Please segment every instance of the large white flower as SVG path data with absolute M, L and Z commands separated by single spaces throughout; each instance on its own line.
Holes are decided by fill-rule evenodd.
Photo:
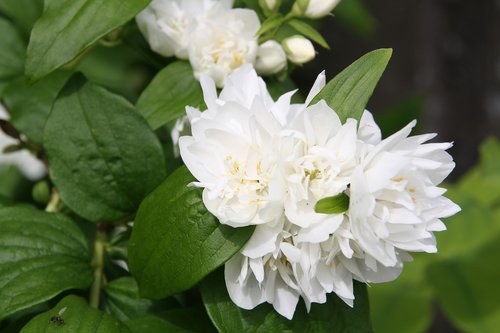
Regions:
M 190 41 L 190 32 L 199 20 L 203 20 L 205 17 L 216 15 L 221 11 L 228 10 L 232 7 L 232 1 L 202 0 L 153 0 L 142 12 L 137 15 L 136 20 L 140 30 L 148 41 L 152 50 L 164 56 L 175 56 L 182 59 L 188 59 L 188 48 Z
M 435 241 L 431 232 L 445 228 L 439 219 L 454 214 L 459 208 L 441 195 L 445 192 L 437 186 L 454 167 L 451 158 L 445 151 L 451 144 L 423 144 L 433 136 L 407 137 L 413 124 L 383 141 L 380 131 L 369 112 L 365 112 L 359 123 L 349 118 L 343 125 L 334 111 L 323 100 L 314 105 L 308 105 L 325 84 L 324 74 L 320 75 L 304 104 L 291 104 L 292 92 L 283 95 L 275 102 L 270 96 L 264 83 L 250 66 L 243 66 L 228 77 L 224 87 L 218 97 L 214 81 L 207 76 L 200 77 L 208 110 L 202 112 L 188 107 L 187 112 L 193 135 L 180 137 L 181 158 L 198 181 L 193 185 L 203 187 L 203 201 L 209 211 L 223 223 L 235 227 L 256 225 L 253 235 L 241 251 L 225 264 L 225 279 L 230 297 L 240 308 L 251 309 L 264 302 L 271 303 L 276 311 L 287 318 L 292 318 L 299 298 L 303 298 L 309 311 L 312 303 L 324 303 L 332 291 L 352 307 L 354 302 L 353 281 L 378 282 L 393 280 L 400 274 L 404 261 L 412 260 L 408 252 L 417 251 L 435 252 Z M 320 199 L 344 193 L 351 198 L 348 212 L 340 214 L 320 214 L 315 211 L 315 205 Z
M 0 130 L 0 166 L 6 166 L 13 165 L 19 168 L 26 177 L 33 180 L 40 179 L 46 173 L 46 169 L 42 162 L 25 150 L 9 153 L 2 153 L 5 147 L 18 143 L 16 140 L 6 135 Z M 9 116 L 2 105 L 0 103 L 0 119 L 8 120 Z
M 195 76 L 199 78 L 201 74 L 207 74 L 213 79 L 218 87 L 224 86 L 224 79 L 236 69 L 245 64 L 254 64 L 256 59 L 258 47 L 256 34 L 260 27 L 260 22 L 256 14 L 253 10 L 245 9 L 233 9 L 226 11 L 221 11 L 198 23 L 191 36 L 189 47 L 189 59 L 193 68 Z

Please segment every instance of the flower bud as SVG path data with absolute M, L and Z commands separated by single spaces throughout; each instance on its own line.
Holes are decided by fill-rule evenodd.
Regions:
M 287 63 L 287 57 L 281 45 L 277 42 L 273 40 L 270 40 L 258 46 L 255 68 L 258 73 L 262 75 L 270 75 L 275 74 L 283 70 Z
M 294 13 L 298 16 L 304 16 L 313 19 L 317 19 L 325 16 L 329 14 L 338 4 L 341 0 L 297 0 L 293 8 Z
M 311 61 L 315 56 L 315 50 L 313 45 L 311 41 L 304 37 L 299 35 L 297 35 L 285 39 L 282 44 L 289 60 L 293 63 L 298 64 L 302 64 Z
M 278 11 L 281 4 L 281 0 L 259 0 L 259 4 L 263 11 L 266 16 L 269 16 L 277 12 Z

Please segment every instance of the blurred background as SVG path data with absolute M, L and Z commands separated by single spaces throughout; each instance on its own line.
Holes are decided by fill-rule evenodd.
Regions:
M 306 92 L 320 71 L 325 68 L 329 79 L 362 55 L 374 49 L 389 47 L 394 49 L 393 56 L 368 106 L 382 126 L 385 135 L 389 135 L 414 118 L 419 120 L 418 132 L 436 132 L 438 141 L 454 141 L 454 146 L 450 151 L 456 163 L 456 168 L 448 180 L 448 196 L 462 207 L 462 212 L 456 216 L 445 220 L 449 230 L 437 235 L 439 254 L 415 256 L 415 261 L 406 265 L 403 275 L 394 283 L 372 285 L 369 289 L 372 316 L 375 332 L 500 332 L 500 145 L 496 138 L 500 138 L 500 0 L 467 1 L 463 0 L 365 0 L 343 0 L 334 11 L 334 16 L 324 21 L 321 30 L 332 50 L 319 50 L 318 59 L 295 71 L 293 79 Z
M 292 78 L 302 92 L 308 92 L 318 73 L 326 69 L 328 80 L 366 53 L 378 48 L 394 48 L 393 56 L 368 106 L 381 126 L 385 136 L 392 134 L 413 119 L 418 119 L 417 133 L 436 132 L 438 141 L 454 141 L 454 146 L 450 151 L 456 162 L 456 169 L 447 181 L 448 196 L 462 207 L 462 212 L 446 220 L 448 231 L 437 234 L 439 255 L 415 255 L 415 261 L 407 264 L 401 277 L 393 283 L 369 285 L 371 313 L 375 333 L 471 332 L 476 333 L 500 333 L 500 141 L 500 12 L 500 0 L 376 0 L 342 0 L 332 16 L 324 20 L 320 30 L 332 49 L 323 51 L 318 45 L 318 58 L 293 72 Z M 132 21 L 123 31 L 125 38 L 116 45 L 98 46 L 82 60 L 78 67 L 89 79 L 123 95 L 133 102 L 158 70 L 165 66 L 165 59 L 147 51 L 148 46 Z M 30 202 L 36 201 L 36 186 L 15 167 L 2 165 L 0 169 L 0 198 Z M 39 108 L 49 112 L 53 97 L 46 91 L 43 79 L 36 90 L 20 83 L 14 86 L 12 97 L 4 96 L 1 101 L 10 109 Z M 21 32 L 26 43 L 32 24 L 41 12 L 42 0 L 36 0 L 21 14 L 31 19 L 17 23 L 26 28 Z M 41 94 L 33 94 L 33 101 L 20 100 L 16 95 L 30 89 Z M 168 131 L 163 128 L 159 135 L 168 140 Z M 0 13 L 15 22 L 17 17 Z

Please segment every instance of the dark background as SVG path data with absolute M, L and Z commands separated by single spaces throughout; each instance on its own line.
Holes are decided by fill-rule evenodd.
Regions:
M 478 145 L 489 135 L 500 136 L 500 0 L 365 0 L 365 4 L 373 19 L 362 20 L 368 31 L 358 31 L 364 27 L 353 28 L 340 13 L 324 22 L 321 31 L 331 47 L 330 51 L 317 48 L 319 52 L 316 60 L 296 71 L 294 75 L 295 82 L 300 84 L 301 91 L 308 91 L 318 73 L 325 68 L 329 79 L 362 55 L 374 49 L 390 47 L 394 49 L 393 56 L 368 106 L 378 119 L 390 110 L 397 112 L 419 112 L 420 132 L 438 132 L 437 141 L 454 141 L 455 145 L 450 151 L 458 165 L 450 179 L 456 179 L 476 163 L 478 156 Z M 339 6 L 346 6 L 349 0 L 343 0 Z

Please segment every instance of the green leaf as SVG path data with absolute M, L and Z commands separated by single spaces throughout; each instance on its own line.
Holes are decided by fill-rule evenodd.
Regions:
M 306 23 L 298 19 L 293 19 L 287 22 L 292 27 L 298 32 L 308 38 L 317 43 L 326 49 L 330 49 L 329 45 L 328 44 L 321 34 L 313 27 Z
M 306 312 L 305 305 L 300 302 L 291 321 L 281 316 L 268 304 L 262 304 L 251 310 L 245 310 L 238 307 L 230 300 L 224 281 L 223 271 L 219 270 L 203 281 L 202 285 L 202 295 L 204 303 L 210 317 L 220 333 L 242 332 L 247 333 L 261 332 L 314 333 L 331 332 L 354 333 L 365 333 L 372 332 L 370 323 L 368 299 L 365 285 L 355 281 L 355 296 L 354 309 L 350 307 L 334 294 L 330 294 L 325 304 L 313 304 L 310 313 Z
M 137 283 L 132 277 L 123 277 L 108 283 L 104 288 L 104 292 L 106 296 L 106 310 L 116 318 L 123 321 L 136 317 L 145 316 L 151 307 L 153 302 L 149 300 L 140 298 Z
M 0 17 L 0 96 L 2 96 L 2 90 L 6 83 L 15 78 L 22 75 L 23 71 L 25 56 L 25 44 L 20 34 L 12 24 L 4 18 Z
M 202 190 L 188 185 L 195 180 L 186 167 L 181 167 L 168 177 L 166 181 L 147 197 L 141 205 L 137 214 L 129 246 L 129 265 L 132 273 L 138 281 L 141 295 L 149 298 L 158 299 L 189 289 L 207 275 L 223 264 L 235 254 L 247 241 L 253 232 L 254 227 L 242 228 L 234 228 L 220 224 L 215 217 L 206 210 L 202 200 Z
M 470 252 L 468 256 L 437 261 L 430 266 L 428 272 L 428 283 L 432 285 L 434 292 L 444 311 L 453 324 L 465 332 L 490 333 L 498 332 L 500 325 L 500 289 L 498 285 L 500 278 L 500 270 L 497 263 L 500 256 L 499 237 L 497 237 L 476 251 Z M 470 220 L 471 224 L 477 221 Z
M 133 333 L 163 333 L 167 332 L 184 333 L 208 333 L 217 332 L 210 321 L 206 313 L 203 309 L 192 308 L 187 308 L 183 309 L 168 310 L 161 318 L 153 316 L 147 316 L 130 320 L 125 323 Z
M 43 0 L 2 0 L 0 3 L 0 12 L 4 13 L 7 17 L 11 18 L 13 22 L 15 22 L 16 26 L 22 29 L 23 34 L 28 40 L 33 25 L 38 18 L 41 14 L 43 9 Z
M 493 238 L 500 234 L 500 221 L 495 221 L 492 209 L 479 201 L 466 192 L 460 191 L 452 187 L 448 191 L 446 196 L 456 203 L 462 208 L 461 212 L 445 220 L 447 228 L 445 232 L 436 233 L 439 255 L 441 259 L 445 258 L 462 256 L 478 248 Z
M 8 166 L 4 165 L 0 165 L 0 195 L 6 198 L 14 201 L 29 200 L 29 197 L 31 197 L 31 188 L 33 184 L 23 176 L 19 169 L 12 165 Z
M 200 107 L 204 104 L 202 91 L 200 85 L 193 75 L 193 71 L 189 63 L 182 61 L 178 61 L 169 65 L 158 73 L 142 94 L 137 103 L 137 107 L 141 112 L 153 129 L 157 129 L 171 121 L 176 119 L 184 115 L 186 106 Z
M 34 25 L 27 51 L 26 74 L 32 82 L 37 80 L 71 61 L 102 37 L 134 18 L 151 0 L 124 1 L 120 0 L 74 0 L 70 1 L 46 0 L 43 14 Z
M 372 284 L 368 289 L 370 304 L 370 308 L 373 328 L 376 333 L 422 333 L 427 332 L 432 320 L 433 313 L 432 300 L 433 302 L 431 288 L 425 283 L 425 270 L 427 266 L 428 260 L 427 254 L 419 255 L 417 253 L 414 261 L 405 263 L 403 272 L 398 279 L 389 283 L 380 283 Z
M 79 289 L 87 288 L 92 283 L 92 270 L 90 264 L 89 252 L 85 238 L 74 222 L 61 215 L 51 214 L 24 207 L 0 208 L 0 320 L 18 311 L 50 299 L 63 291 L 74 288 Z
M 33 85 L 26 84 L 24 76 L 8 85 L 4 91 L 4 103 L 9 111 L 11 117 L 10 122 L 33 142 L 39 145 L 43 144 L 43 131 L 47 117 L 58 94 L 69 78 L 71 73 L 68 71 L 58 71 L 46 77 Z
M 318 201 L 315 206 L 315 212 L 322 214 L 340 214 L 346 212 L 349 207 L 349 197 L 344 193 L 337 194 L 339 195 L 323 198 Z
M 348 118 L 353 118 L 359 120 L 374 90 L 392 55 L 392 49 L 380 49 L 371 52 L 363 56 L 345 69 L 330 81 L 314 99 L 310 104 L 315 104 L 323 98 L 328 104 L 339 116 L 343 123 Z
M 134 213 L 144 197 L 156 187 L 165 177 L 165 161 L 160 143 L 143 118 L 126 100 L 84 80 L 80 77 L 75 77 L 65 87 L 56 101 L 45 126 L 44 141 L 52 180 L 60 191 L 61 197 L 68 206 L 79 215 L 91 221 L 112 221 L 127 217 Z
M 275 14 L 267 18 L 262 24 L 260 28 L 255 35 L 259 36 L 269 31 L 278 27 L 284 22 L 284 18 L 283 15 L 279 14 Z
M 85 300 L 79 297 L 73 295 L 69 295 L 59 302 L 54 308 L 35 317 L 22 329 L 21 333 L 48 333 L 52 332 L 65 333 L 131 333 L 131 331 L 122 323 L 110 316 L 94 308 L 89 307 Z M 58 323 L 53 319 L 58 316 L 63 320 Z M 64 313 L 60 314 L 61 310 Z

